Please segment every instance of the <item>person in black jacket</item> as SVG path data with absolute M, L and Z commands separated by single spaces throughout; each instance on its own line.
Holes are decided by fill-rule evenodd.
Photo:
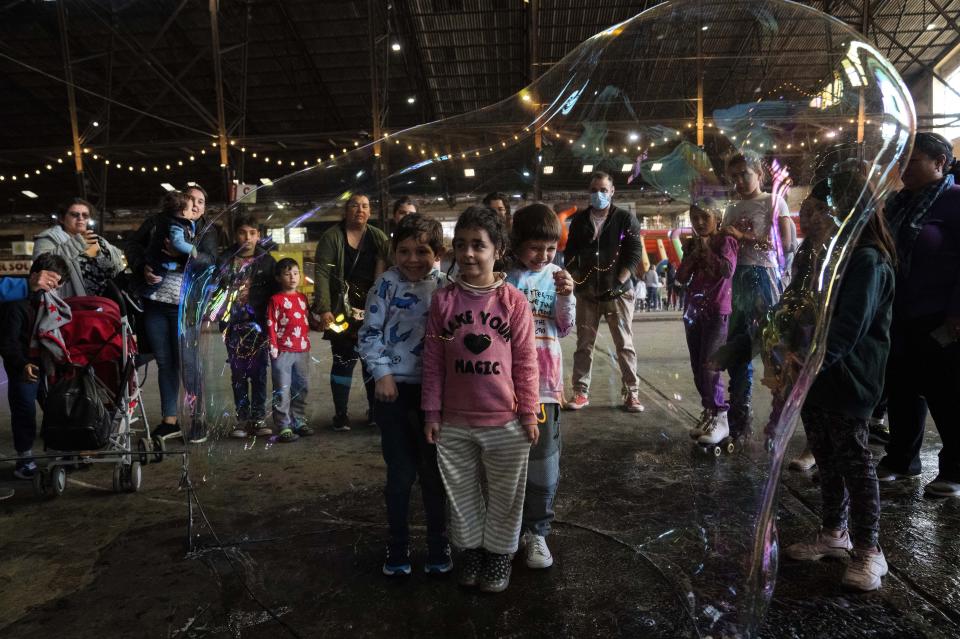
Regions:
M 236 410 L 237 423 L 230 437 L 243 438 L 250 436 L 268 437 L 274 433 L 266 424 L 267 375 L 269 360 L 266 315 L 269 298 L 280 289 L 274 276 L 275 261 L 261 242 L 258 221 L 254 215 L 242 213 L 233 220 L 234 244 L 224 252 L 219 268 L 221 283 L 227 291 L 226 315 L 220 319 L 220 326 L 225 338 Z
M 567 405 L 568 409 L 576 410 L 589 405 L 589 391 L 594 348 L 601 318 L 606 319 L 614 342 L 622 378 L 623 408 L 631 413 L 643 411 L 638 396 L 637 360 L 633 342 L 632 319 L 634 308 L 632 276 L 641 264 L 643 248 L 639 220 L 629 212 L 618 208 L 611 203 L 615 189 L 611 176 L 602 172 L 595 172 L 590 181 L 590 206 L 572 215 L 565 252 L 567 266 L 575 280 L 577 343 L 573 366 L 574 397 Z
M 36 436 L 36 407 L 40 375 L 39 358 L 29 356 L 29 349 L 42 290 L 38 287 L 33 289 L 26 299 L 5 303 L 0 314 L 0 353 L 8 379 L 7 393 L 10 410 L 14 444 L 18 459 L 15 465 L 14 476 L 20 479 L 31 480 L 38 470 L 33 455 L 32 449 Z M 68 281 L 69 268 L 64 258 L 52 253 L 44 253 L 37 256 L 30 268 L 31 276 L 44 272 L 57 274 L 60 281 Z
M 888 567 L 878 542 L 880 513 L 879 486 L 874 462 L 868 444 L 868 421 L 882 394 L 886 362 L 890 349 L 890 328 L 893 309 L 895 248 L 882 216 L 874 212 L 857 242 L 839 286 L 827 335 L 821 367 L 806 397 L 801 413 L 808 441 L 819 468 L 822 499 L 822 526 L 812 541 L 793 544 L 785 549 L 787 556 L 804 562 L 829 556 L 845 558 L 852 549 L 852 558 L 841 580 L 844 585 L 861 590 L 875 590 L 881 586 L 881 579 Z M 829 258 L 824 245 L 830 241 L 830 233 L 838 228 L 835 217 L 859 206 L 858 201 L 866 201 L 864 182 L 857 173 L 840 173 L 815 186 L 811 197 L 821 201 L 818 209 L 824 225 L 810 233 L 804 242 L 816 241 L 823 260 Z
M 212 268 L 217 259 L 220 245 L 218 228 L 205 219 L 206 192 L 196 184 L 183 190 L 190 203 L 189 217 L 197 222 L 196 246 L 198 255 L 190 262 L 189 268 L 158 273 L 151 268 L 147 255 L 152 239 L 161 232 L 161 213 L 145 220 L 126 247 L 125 253 L 132 276 L 131 286 L 143 297 L 143 322 L 148 344 L 156 359 L 161 402 L 162 422 L 150 431 L 155 438 L 177 437 L 181 432 L 177 411 L 181 372 L 188 398 L 193 405 L 188 437 L 191 442 L 199 443 L 207 437 L 202 412 L 202 391 L 199 375 L 198 348 L 191 349 L 192 357 L 181 362 L 179 314 L 182 302 L 181 293 L 186 269 L 193 275 L 205 268 Z M 177 207 L 175 198 L 168 201 L 171 207 Z M 179 212 L 180 208 L 167 214 Z

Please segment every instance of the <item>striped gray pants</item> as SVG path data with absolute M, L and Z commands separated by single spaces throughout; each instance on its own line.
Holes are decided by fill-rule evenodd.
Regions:
M 453 544 L 462 549 L 482 548 L 492 553 L 500 554 L 513 553 L 517 551 L 522 518 L 530 443 L 522 426 L 515 419 L 502 427 L 472 427 L 443 425 L 437 447 L 439 467 L 448 498 L 449 520 L 448 533 Z M 481 474 L 486 487 L 487 498 L 483 496 Z

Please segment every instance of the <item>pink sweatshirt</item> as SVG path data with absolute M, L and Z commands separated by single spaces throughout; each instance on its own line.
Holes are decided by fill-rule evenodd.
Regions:
M 537 423 L 539 384 L 532 315 L 526 298 L 514 287 L 505 283 L 489 292 L 480 293 L 469 291 L 454 283 L 437 290 L 432 299 L 424 343 L 422 377 L 422 408 L 426 414 L 426 421 L 465 426 L 500 427 L 515 419 L 524 425 Z

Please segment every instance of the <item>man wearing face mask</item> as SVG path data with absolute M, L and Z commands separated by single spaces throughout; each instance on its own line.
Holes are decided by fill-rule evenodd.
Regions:
M 606 319 L 615 347 L 622 378 L 623 408 L 629 412 L 641 412 L 643 408 L 638 399 L 637 361 L 633 341 L 632 321 L 634 306 L 632 275 L 642 263 L 643 247 L 639 222 L 629 211 L 619 209 L 611 203 L 615 190 L 611 177 L 602 171 L 592 174 L 590 185 L 590 206 L 572 215 L 565 253 L 568 268 L 575 280 L 577 342 L 572 377 L 574 396 L 567 405 L 568 409 L 577 410 L 588 405 L 594 347 L 601 318 Z

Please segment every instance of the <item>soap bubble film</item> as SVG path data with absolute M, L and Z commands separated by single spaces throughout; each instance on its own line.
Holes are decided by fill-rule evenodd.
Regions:
M 369 225 L 392 231 L 391 204 L 408 195 L 421 212 L 442 220 L 448 246 L 457 215 L 493 191 L 504 195 L 511 210 L 541 200 L 565 218 L 589 204 L 588 186 L 597 170 L 612 176 L 614 205 L 640 215 L 642 232 L 621 237 L 621 247 L 640 242 L 646 257 L 637 279 L 652 265 L 659 276 L 699 245 L 691 225 L 695 213 L 712 210 L 740 234 L 727 339 L 716 341 L 710 359 L 720 372 L 732 438 L 701 447 L 687 436 L 704 409 L 687 353 L 687 332 L 698 323 L 689 297 L 683 321 L 632 322 L 641 413 L 623 413 L 623 352 L 613 338 L 624 316 L 600 321 L 592 358 L 590 405 L 578 412 L 563 411 L 564 442 L 555 531 L 581 530 L 629 551 L 632 578 L 620 587 L 656 599 L 642 632 L 664 636 L 756 636 L 775 584 L 780 543 L 776 526 L 779 474 L 807 391 L 818 369 L 841 276 L 862 228 L 897 185 L 898 161 L 910 152 L 915 123 L 913 104 L 900 77 L 878 51 L 847 25 L 808 7 L 781 1 L 667 2 L 592 36 L 513 97 L 475 112 L 400 131 L 264 185 L 222 213 L 217 222 L 231 240 L 251 213 L 263 231 L 253 257 L 234 244 L 220 265 L 188 267 L 181 317 L 183 358 L 198 372 L 181 399 L 181 423 L 203 422 L 210 436 L 191 448 L 190 479 L 204 510 L 192 532 L 198 546 L 278 538 L 309 547 L 318 529 L 351 527 L 335 511 L 341 505 L 363 501 L 368 518 L 352 523 L 371 539 L 387 539 L 381 489 L 353 490 L 363 474 L 383 478 L 383 466 L 349 465 L 351 454 L 380 447 L 379 434 L 368 422 L 361 360 L 353 349 L 363 303 L 373 280 L 362 264 L 324 261 L 302 247 L 370 203 Z M 313 326 L 306 366 L 307 393 L 292 381 L 285 388 L 292 406 L 300 400 L 315 435 L 289 446 L 279 441 L 275 408 L 282 394 L 271 379 L 267 325 L 257 297 L 266 257 L 296 259 L 308 304 L 316 310 L 317 288 L 350 304 L 331 318 L 326 337 Z M 577 286 L 578 313 L 604 293 L 589 286 L 615 265 L 581 255 L 564 257 Z M 285 566 L 281 582 L 322 578 L 326 565 Z M 563 339 L 565 395 L 569 400 L 578 334 Z M 348 404 L 351 432 L 332 432 L 334 399 Z M 616 458 L 593 456 L 594 441 L 616 440 Z M 647 310 L 633 289 L 620 297 L 638 317 Z M 274 495 L 270 511 L 250 511 L 251 495 Z M 377 570 L 378 546 L 355 570 Z M 765 195 L 747 202 L 751 173 Z M 236 430 L 273 429 L 271 435 L 232 437 Z M 422 512 L 412 504 L 411 526 L 422 535 Z

